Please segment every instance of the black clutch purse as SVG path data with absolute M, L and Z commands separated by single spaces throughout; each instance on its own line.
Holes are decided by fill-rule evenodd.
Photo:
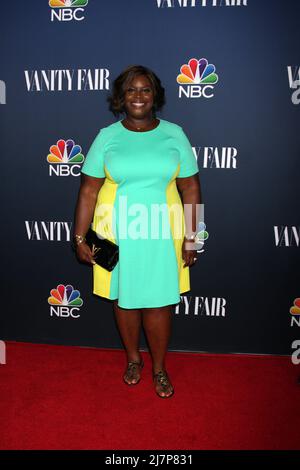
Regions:
M 93 254 L 93 257 L 96 263 L 108 271 L 112 271 L 117 263 L 119 259 L 119 249 L 118 245 L 109 240 L 104 238 L 100 238 L 94 230 L 90 227 L 88 231 L 85 236 L 86 242 L 90 248 Z

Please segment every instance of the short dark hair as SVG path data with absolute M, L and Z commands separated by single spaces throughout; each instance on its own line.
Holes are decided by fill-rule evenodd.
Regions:
M 156 112 L 162 109 L 166 102 L 165 95 L 165 90 L 161 83 L 161 81 L 155 73 L 147 67 L 140 65 L 131 65 L 122 71 L 117 78 L 113 81 L 112 94 L 108 96 L 107 100 L 109 103 L 109 110 L 118 118 L 121 113 L 125 113 L 124 100 L 125 91 L 127 86 L 135 76 L 142 75 L 146 75 L 152 85 L 154 94 L 153 99 L 153 116 L 156 117 Z

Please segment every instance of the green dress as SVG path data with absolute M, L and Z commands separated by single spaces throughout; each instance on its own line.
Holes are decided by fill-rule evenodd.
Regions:
M 176 184 L 176 178 L 193 176 L 198 172 L 197 161 L 189 141 L 181 126 L 161 118 L 157 127 L 151 130 L 142 132 L 127 130 L 120 120 L 100 129 L 87 154 L 81 170 L 84 174 L 98 178 L 105 178 L 104 183 L 99 191 L 93 218 L 93 228 L 102 236 L 118 244 L 119 248 L 119 260 L 114 269 L 110 272 L 98 265 L 93 265 L 93 294 L 110 299 L 117 299 L 120 307 L 129 309 L 158 307 L 180 303 L 180 294 L 190 290 L 189 266 L 183 267 L 182 246 L 185 229 L 185 221 L 182 202 Z

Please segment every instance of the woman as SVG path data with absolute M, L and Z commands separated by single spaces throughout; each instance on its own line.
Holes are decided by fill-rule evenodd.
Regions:
M 143 324 L 152 359 L 152 373 L 156 393 L 159 397 L 166 398 L 174 395 L 174 388 L 166 369 L 165 360 L 171 329 L 172 308 L 180 301 L 180 294 L 190 290 L 189 268 L 197 260 L 197 251 L 192 249 L 198 221 L 196 207 L 200 202 L 200 187 L 197 164 L 190 144 L 181 127 L 176 124 L 156 117 L 156 111 L 161 109 L 165 103 L 164 89 L 158 77 L 148 68 L 141 66 L 130 66 L 121 73 L 114 82 L 112 96 L 108 97 L 110 109 L 116 117 L 125 112 L 126 117 L 100 130 L 90 148 L 81 171 L 81 183 L 76 208 L 74 230 L 77 257 L 81 262 L 93 263 L 94 285 L 93 293 L 112 300 L 117 324 L 127 355 L 127 365 L 123 378 L 127 385 L 139 383 L 144 363 L 139 351 L 140 328 Z M 119 260 L 113 271 L 109 272 L 94 262 L 92 253 L 84 238 L 92 220 L 94 230 L 119 245 Z M 149 234 L 149 225 L 144 213 L 160 204 L 167 208 L 167 214 L 163 219 L 168 236 Z M 192 206 L 192 231 L 187 232 L 188 222 L 182 203 Z M 137 207 L 142 208 L 142 221 L 130 219 Z M 152 216 L 151 226 L 154 230 L 159 225 Z M 120 217 L 130 213 L 122 224 L 122 237 Z M 176 232 L 175 227 L 179 220 L 183 229 Z M 141 237 L 139 229 L 141 222 L 145 230 Z M 171 206 L 176 206 L 175 216 L 171 215 Z M 131 223 L 128 230 L 128 219 Z

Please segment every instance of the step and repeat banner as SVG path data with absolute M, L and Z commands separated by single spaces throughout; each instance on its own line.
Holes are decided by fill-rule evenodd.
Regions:
M 202 246 L 196 265 L 190 268 L 191 290 L 181 296 L 181 301 L 175 308 L 170 350 L 295 355 L 300 348 L 299 216 L 300 122 L 300 0 L 32 0 L 16 2 L 4 2 L 1 9 L 1 69 L 0 84 L 2 195 L 1 259 L 3 292 L 0 319 L 0 339 L 93 347 L 123 348 L 115 322 L 112 302 L 92 294 L 92 267 L 79 263 L 71 248 L 71 241 L 81 168 L 91 144 L 99 130 L 117 120 L 108 109 L 107 97 L 111 92 L 113 80 L 129 65 L 145 65 L 157 74 L 166 90 L 166 106 L 157 116 L 182 126 L 190 141 L 198 163 L 205 223 L 201 227 Z M 146 347 L 145 336 L 141 335 L 141 347 Z

